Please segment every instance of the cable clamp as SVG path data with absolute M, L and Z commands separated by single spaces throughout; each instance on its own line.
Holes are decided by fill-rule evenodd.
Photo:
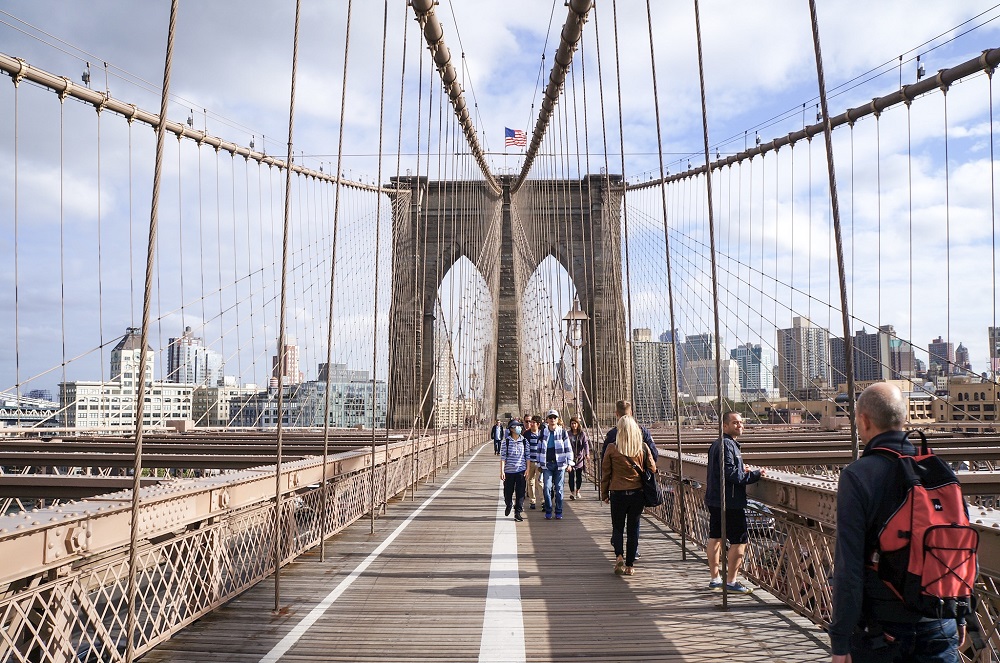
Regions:
M 15 87 L 17 87 L 23 78 L 24 74 L 28 67 L 28 65 L 24 59 L 15 57 L 17 58 L 13 58 L 19 63 L 18 71 L 16 74 L 12 73 L 11 75 L 12 81 Z
M 942 69 L 938 71 L 935 79 L 943 93 L 947 94 L 951 84 L 945 82 L 943 79 L 943 74 L 948 70 Z
M 64 102 L 69 95 L 69 91 L 72 85 L 72 83 L 70 79 L 64 76 L 61 77 L 64 83 L 64 86 L 62 90 L 58 92 L 58 97 L 60 102 Z

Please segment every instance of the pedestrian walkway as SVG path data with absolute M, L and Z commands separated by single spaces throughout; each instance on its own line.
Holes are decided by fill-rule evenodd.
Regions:
M 281 577 L 282 609 L 273 613 L 274 582 L 266 581 L 199 621 L 143 657 L 146 662 L 379 661 L 564 661 L 571 662 L 648 661 L 716 661 L 805 662 L 829 658 L 826 634 L 765 593 L 730 598 L 730 611 L 720 612 L 721 595 L 707 591 L 707 569 L 700 551 L 682 562 L 677 538 L 654 520 L 644 520 L 635 577 L 614 576 L 609 511 L 590 484 L 581 500 L 567 501 L 564 520 L 545 520 L 543 510 L 526 510 L 522 524 L 503 517 L 498 461 L 489 444 L 418 490 L 414 499 L 390 502 L 388 516 L 378 519 L 374 535 L 365 519 L 328 541 L 325 562 L 315 550 L 283 570 Z

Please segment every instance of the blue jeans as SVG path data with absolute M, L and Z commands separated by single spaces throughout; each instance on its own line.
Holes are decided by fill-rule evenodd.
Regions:
M 887 635 L 895 639 L 892 643 L 885 645 L 885 638 L 881 636 L 873 640 L 856 634 L 852 641 L 851 651 L 853 663 L 889 663 L 896 662 L 919 663 L 958 663 L 959 659 L 957 650 L 958 642 L 957 628 L 954 620 L 930 620 L 914 623 L 882 623 L 881 625 Z
M 563 500 L 565 476 L 565 467 L 560 467 L 555 463 L 546 463 L 543 472 L 543 486 L 544 506 L 546 514 L 549 515 L 553 513 L 552 495 L 553 491 L 555 495 L 555 513 L 557 516 L 562 514 L 563 508 Z

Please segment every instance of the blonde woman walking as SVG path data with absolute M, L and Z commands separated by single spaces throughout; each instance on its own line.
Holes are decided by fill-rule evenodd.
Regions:
M 603 501 L 611 504 L 612 533 L 611 542 L 616 555 L 615 574 L 633 576 L 638 542 L 638 533 L 640 518 L 644 508 L 644 500 L 640 470 L 644 467 L 656 472 L 655 462 L 642 440 L 642 430 L 632 416 L 627 415 L 620 418 L 616 427 L 617 435 L 615 441 L 608 446 L 602 461 L 601 496 Z

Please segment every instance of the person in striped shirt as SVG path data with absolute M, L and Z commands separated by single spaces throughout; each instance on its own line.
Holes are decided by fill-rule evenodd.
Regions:
M 526 483 L 525 479 L 528 457 L 528 441 L 522 434 L 522 426 L 520 421 L 513 419 L 508 425 L 508 433 L 500 447 L 501 466 L 500 477 L 504 487 L 505 515 L 509 516 L 513 508 L 515 521 L 523 521 L 522 515 Z

